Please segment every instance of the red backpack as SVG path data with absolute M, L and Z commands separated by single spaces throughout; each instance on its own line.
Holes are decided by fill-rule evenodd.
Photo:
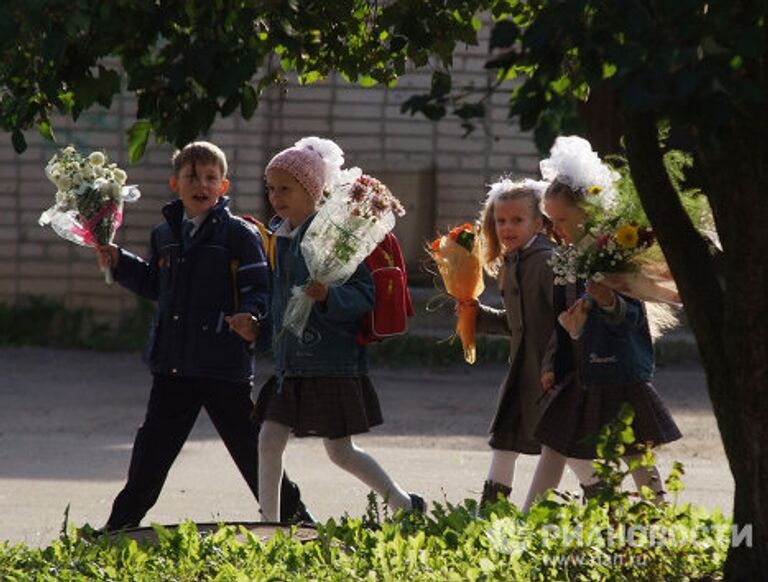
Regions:
M 362 316 L 356 342 L 363 345 L 406 333 L 408 326 L 408 318 L 415 314 L 407 283 L 406 267 L 398 239 L 390 232 L 364 261 L 372 276 L 375 288 L 375 301 L 373 310 Z
M 358 344 L 363 345 L 406 333 L 408 326 L 408 317 L 412 317 L 415 313 L 407 284 L 406 268 L 401 249 L 397 238 L 390 232 L 364 261 L 371 274 L 375 289 L 374 308 L 361 318 L 358 332 L 356 337 Z M 262 222 L 250 215 L 242 215 L 241 218 L 257 227 L 260 233 L 271 269 L 274 269 L 275 247 L 271 233 Z

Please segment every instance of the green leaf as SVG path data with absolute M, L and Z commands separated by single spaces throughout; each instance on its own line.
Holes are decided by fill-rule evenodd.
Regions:
M 222 117 L 226 117 L 233 113 L 240 103 L 240 97 L 238 93 L 234 93 L 228 97 L 220 107 L 220 112 Z
M 146 119 L 142 119 L 137 121 L 127 132 L 129 141 L 129 159 L 130 163 L 136 163 L 143 157 L 151 130 L 151 125 L 150 121 Z
M 631 426 L 626 426 L 620 433 L 620 437 L 622 442 L 626 444 L 630 444 L 635 442 L 635 435 L 633 430 Z
M 390 41 L 389 45 L 389 49 L 391 53 L 395 53 L 400 51 L 408 44 L 408 40 L 405 36 L 399 35 L 393 35 Z
M 59 108 L 62 113 L 65 113 L 72 110 L 75 105 L 75 99 L 74 95 L 72 91 L 67 91 L 65 92 L 61 92 L 58 96 Z
M 313 83 L 323 80 L 324 76 L 321 72 L 317 71 L 310 71 L 304 74 L 303 74 L 298 77 L 299 83 L 304 85 Z
M 55 142 L 55 137 L 53 133 L 51 123 L 47 120 L 43 120 L 38 125 L 38 130 L 41 135 L 46 139 L 52 142 Z
M 431 91 L 431 95 L 434 97 L 442 97 L 447 95 L 451 91 L 452 83 L 451 75 L 443 71 L 435 71 L 432 76 Z
M 23 153 L 27 149 L 27 145 L 26 140 L 23 134 L 20 130 L 17 129 L 12 132 L 12 142 L 14 149 L 17 153 Z
M 242 91 L 241 102 L 241 113 L 244 119 L 248 120 L 253 116 L 258 106 L 258 97 L 254 88 L 250 85 L 245 85 Z
M 500 48 L 507 48 L 512 46 L 517 41 L 519 34 L 518 28 L 511 20 L 503 20 L 496 23 L 492 30 L 489 45 L 489 49 Z
M 375 87 L 378 83 L 373 77 L 366 75 L 362 75 L 358 80 L 359 85 L 365 88 Z

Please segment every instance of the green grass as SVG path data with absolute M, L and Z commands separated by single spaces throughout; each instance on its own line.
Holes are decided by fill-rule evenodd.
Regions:
M 142 349 L 145 343 L 154 306 L 149 302 L 140 300 L 133 311 L 126 314 L 116 323 L 110 324 L 98 319 L 93 311 L 87 308 L 69 308 L 54 299 L 33 296 L 21 299 L 12 305 L 0 304 L 0 346 L 22 346 L 26 345 L 65 348 L 77 348 L 113 351 Z
M 0 346 L 20 346 L 24 345 L 89 349 L 107 351 L 136 351 L 144 348 L 154 306 L 150 301 L 138 300 L 135 308 L 126 314 L 116 323 L 108 323 L 101 320 L 88 308 L 69 308 L 54 299 L 33 296 L 24 298 L 11 305 L 0 303 Z M 456 338 L 408 334 L 369 345 L 370 363 L 374 366 L 420 366 L 435 367 L 462 364 L 463 356 L 460 341 Z M 696 344 L 683 340 L 659 341 L 655 346 L 657 365 L 664 365 L 698 361 Z M 477 339 L 477 364 L 495 363 L 502 364 L 507 362 L 509 343 L 506 337 L 479 335 Z

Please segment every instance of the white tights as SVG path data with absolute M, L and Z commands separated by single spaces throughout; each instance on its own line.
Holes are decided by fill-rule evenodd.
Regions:
M 549 489 L 556 487 L 560 482 L 564 468 L 566 458 L 548 447 L 542 447 L 542 453 L 537 464 L 534 476 L 526 499 L 522 507 L 523 511 L 527 511 L 537 497 L 542 495 Z M 486 480 L 512 487 L 515 466 L 519 453 L 513 451 L 493 450 L 491 464 Z
M 388 505 L 395 510 L 411 508 L 410 495 L 392 480 L 374 458 L 353 443 L 350 436 L 334 439 L 323 438 L 323 443 L 330 459 L 333 463 L 355 476 L 385 499 Z M 283 472 L 283 455 L 290 433 L 290 427 L 276 422 L 267 420 L 262 424 L 259 437 L 259 497 L 262 515 L 266 521 L 279 521 L 280 493 L 280 485 Z
M 546 446 L 542 446 L 542 452 L 531 485 L 528 495 L 522 508 L 526 512 L 536 499 L 543 496 L 549 490 L 557 487 L 562 477 L 563 470 L 566 462 L 576 476 L 582 486 L 590 486 L 599 482 L 592 465 L 593 460 L 569 458 Z M 655 465 L 648 467 L 641 465 L 630 473 L 638 491 L 644 486 L 649 487 L 655 494 L 657 503 L 662 502 L 664 498 L 663 482 L 658 469 Z M 637 457 L 633 456 L 625 456 L 623 461 L 628 462 Z
M 493 449 L 491 463 L 487 476 L 487 480 L 509 487 L 512 487 L 515 466 L 519 453 L 512 451 Z
M 542 449 L 527 496 L 522 507 L 522 511 L 528 511 L 537 498 L 541 497 L 549 490 L 557 487 L 562 477 L 566 461 L 566 457 L 554 450 L 546 446 L 542 446 Z
M 630 473 L 638 491 L 644 486 L 649 488 L 655 495 L 655 501 L 658 503 L 664 501 L 664 484 L 659 471 L 656 465 L 648 466 L 640 465 Z M 591 460 L 581 459 L 568 459 L 568 464 L 577 477 L 581 485 L 587 486 L 596 484 L 599 480 L 594 471 Z M 626 464 L 640 456 L 632 455 L 622 457 Z

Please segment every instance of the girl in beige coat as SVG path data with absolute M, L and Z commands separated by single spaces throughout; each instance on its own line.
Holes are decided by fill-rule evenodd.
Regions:
M 497 279 L 504 309 L 496 309 L 474 302 L 459 305 L 459 309 L 473 309 L 477 311 L 477 327 L 479 332 L 507 335 L 510 340 L 509 371 L 500 388 L 497 408 L 490 427 L 491 436 L 489 443 L 493 451 L 492 461 L 483 489 L 482 502 L 495 501 L 501 493 L 505 498 L 510 494 L 516 461 L 519 454 L 541 454 L 541 445 L 533 435 L 549 400 L 541 387 L 542 362 L 553 360 L 547 350 L 554 350 L 553 274 L 549 263 L 553 244 L 542 232 L 545 220 L 541 211 L 541 198 L 548 183 L 525 180 L 517 182 L 504 178 L 491 186 L 481 216 L 484 244 L 484 262 L 486 271 Z M 564 462 L 558 458 L 556 470 L 562 472 Z

